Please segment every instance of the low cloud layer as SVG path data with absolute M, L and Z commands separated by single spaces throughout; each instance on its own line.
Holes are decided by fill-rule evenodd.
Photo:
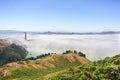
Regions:
M 86 54 L 87 57 L 91 60 L 96 60 L 101 59 L 107 56 L 112 56 L 118 54 L 120 54 L 120 35 L 116 34 L 117 35 L 38 35 L 38 34 L 36 35 L 28 34 L 27 39 L 28 37 L 28 41 L 25 41 L 24 38 L 24 34 L 18 34 L 12 35 L 14 34 L 9 35 L 11 34 L 7 34 L 5 35 L 1 35 L 0 38 L 8 38 L 6 39 L 14 40 L 22 42 L 22 44 L 26 45 L 29 52 L 29 55 L 27 56 L 36 56 L 41 54 L 50 52 L 57 53 L 61 53 L 67 50 L 75 50 L 80 51 Z

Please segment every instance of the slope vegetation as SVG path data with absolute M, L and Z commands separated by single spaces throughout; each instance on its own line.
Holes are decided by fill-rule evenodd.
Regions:
M 105 59 L 92 62 L 93 63 L 85 64 L 80 66 L 74 67 L 72 67 L 67 70 L 57 74 L 58 75 L 53 75 L 52 78 L 47 79 L 50 80 L 120 80 L 120 55 L 115 55 L 117 56 L 110 57 L 106 57 Z
M 10 63 L 6 65 L 2 68 L 1 67 L 0 73 L 1 71 L 1 78 L 6 80 L 10 80 L 14 79 L 19 80 L 29 80 L 27 79 L 31 80 L 35 79 L 36 80 L 36 79 L 41 80 L 39 79 L 43 80 L 45 78 L 44 76 L 54 72 L 56 72 L 67 69 L 68 68 L 71 66 L 77 66 L 81 64 L 85 64 L 90 62 L 89 60 L 82 56 L 80 56 L 80 55 L 73 52 L 70 52 L 66 54 L 51 54 L 47 56 L 40 58 L 39 58 L 32 60 L 27 59 L 29 60 L 20 61 L 11 63 Z

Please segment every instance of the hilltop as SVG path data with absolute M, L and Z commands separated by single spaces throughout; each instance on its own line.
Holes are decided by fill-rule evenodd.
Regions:
M 1 74 L 1 78 L 6 80 L 19 79 L 17 80 L 22 79 L 26 79 L 24 80 L 33 79 L 42 79 L 46 78 L 44 76 L 54 72 L 56 72 L 64 70 L 70 67 L 71 66 L 77 66 L 82 64 L 86 64 L 90 62 L 89 60 L 84 57 L 86 56 L 82 56 L 83 55 L 82 52 L 80 56 L 80 52 L 79 54 L 69 51 L 67 53 L 59 54 L 52 53 L 52 54 L 47 55 L 43 57 L 44 56 L 38 56 L 36 59 L 32 58 L 26 59 L 22 61 L 15 62 L 9 63 L 5 65 L 0 70 Z

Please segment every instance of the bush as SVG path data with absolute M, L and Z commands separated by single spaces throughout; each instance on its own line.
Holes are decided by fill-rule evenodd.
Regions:
M 62 54 L 66 54 L 73 53 L 77 54 L 83 57 L 87 57 L 86 56 L 85 54 L 81 52 L 77 52 L 76 50 L 72 51 L 71 50 L 67 50 L 67 51 L 62 53 Z

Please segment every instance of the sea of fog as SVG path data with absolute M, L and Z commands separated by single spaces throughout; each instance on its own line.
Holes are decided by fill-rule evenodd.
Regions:
M 24 34 L 0 34 L 0 38 L 2 39 L 6 39 L 10 41 L 11 42 L 15 42 L 21 45 L 25 45 L 26 46 L 28 51 L 29 51 L 28 57 L 34 57 L 41 54 L 50 52 L 51 53 L 61 53 L 66 51 L 67 50 L 75 50 L 80 51 L 86 54 L 87 58 L 91 60 L 95 60 L 102 59 L 107 56 L 112 56 L 118 54 L 120 54 L 120 34 L 103 35 L 58 35 L 52 34 L 54 35 L 31 34 L 27 34 L 27 40 L 28 41 L 24 40 Z

